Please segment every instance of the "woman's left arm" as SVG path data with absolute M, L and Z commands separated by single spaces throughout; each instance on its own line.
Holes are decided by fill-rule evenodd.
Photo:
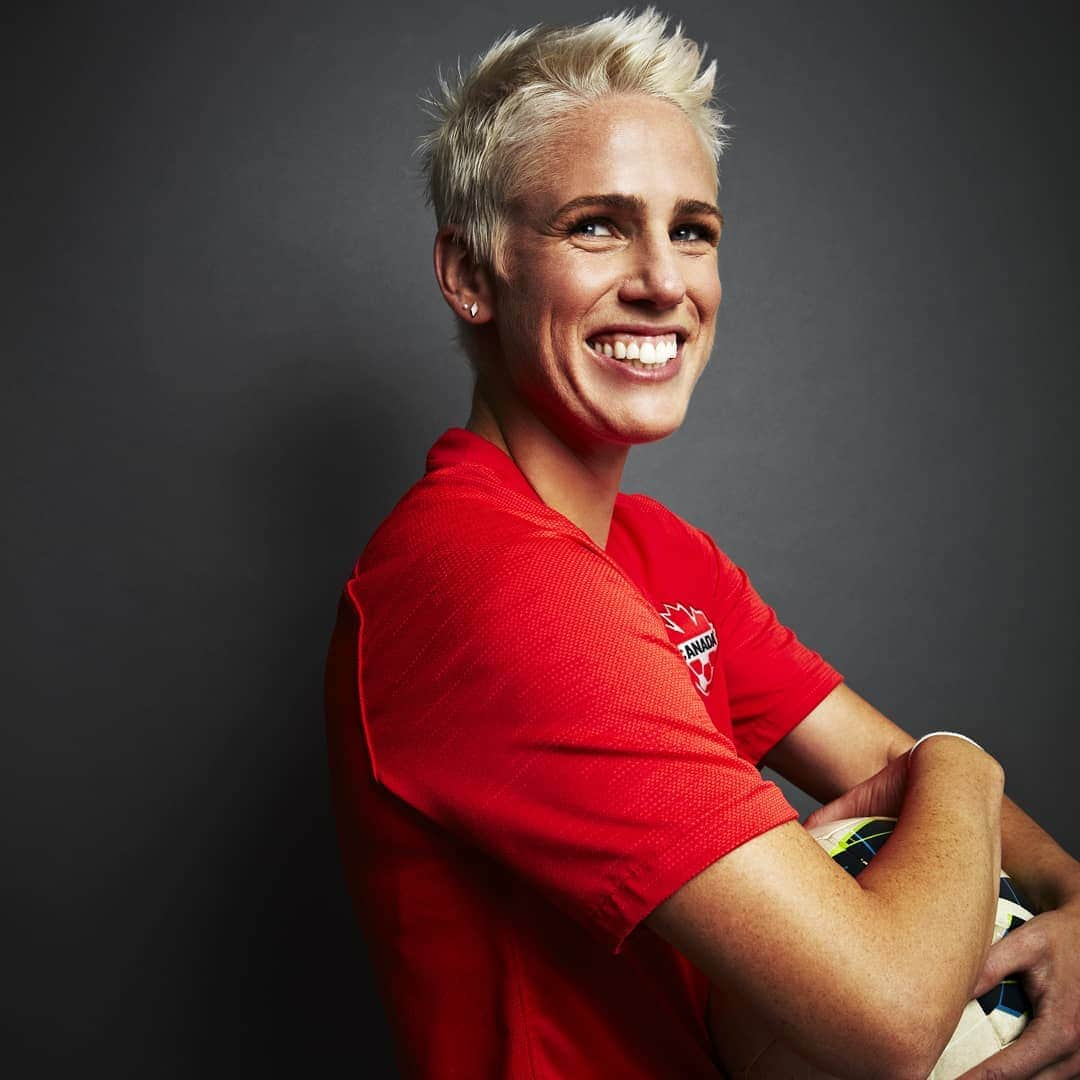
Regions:
M 1007 797 L 1002 808 L 1002 865 L 1043 914 L 1006 936 L 990 952 L 979 993 L 999 982 L 1004 976 L 1021 970 L 1036 1015 L 1019 1040 L 972 1071 L 964 1080 L 1024 1078 L 1035 1076 L 1065 1079 L 1080 1076 L 1080 864 Z M 760 761 L 822 803 L 843 800 L 830 808 L 829 818 L 887 812 L 873 807 L 876 786 L 864 783 L 906 752 L 915 740 L 844 684 L 836 688 L 795 728 Z M 847 803 L 842 798 L 857 787 Z

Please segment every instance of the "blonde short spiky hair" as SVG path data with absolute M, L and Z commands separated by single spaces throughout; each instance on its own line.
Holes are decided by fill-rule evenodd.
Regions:
M 425 100 L 437 125 L 420 142 L 428 195 L 440 227 L 454 224 L 475 259 L 501 273 L 503 267 L 501 234 L 505 209 L 544 165 L 544 142 L 573 110 L 607 95 L 622 93 L 648 94 L 673 103 L 687 115 L 708 153 L 717 161 L 724 147 L 726 126 L 722 111 L 712 103 L 715 60 L 702 70 L 705 50 L 682 34 L 681 24 L 667 35 L 668 19 L 651 7 L 636 15 L 626 11 L 578 27 L 537 27 L 499 39 L 464 75 L 459 69 L 453 82 L 440 76 L 439 92 Z

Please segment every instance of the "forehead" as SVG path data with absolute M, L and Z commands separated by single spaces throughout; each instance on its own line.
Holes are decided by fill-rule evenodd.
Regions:
M 585 194 L 625 194 L 643 199 L 649 208 L 661 211 L 687 199 L 714 202 L 717 194 L 716 165 L 690 120 L 675 104 L 647 95 L 613 95 L 588 104 L 569 114 L 546 140 L 540 160 L 547 166 L 535 173 L 523 198 L 535 211 L 551 211 Z

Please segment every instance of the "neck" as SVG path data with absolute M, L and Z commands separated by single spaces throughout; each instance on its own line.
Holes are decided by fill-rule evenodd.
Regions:
M 616 498 L 629 447 L 612 444 L 589 446 L 574 445 L 551 430 L 534 413 L 523 409 L 494 409 L 478 385 L 475 391 L 467 428 L 498 446 L 512 458 L 544 503 L 561 513 L 583 531 L 601 548 L 606 547 Z

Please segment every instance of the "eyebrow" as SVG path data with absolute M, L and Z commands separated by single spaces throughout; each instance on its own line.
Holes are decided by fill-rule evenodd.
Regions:
M 564 204 L 552 216 L 553 220 L 587 207 L 604 207 L 629 213 L 642 213 L 645 208 L 645 200 L 639 196 L 611 193 L 580 196 Z M 674 210 L 676 216 L 691 214 L 699 214 L 715 217 L 722 227 L 725 221 L 719 208 L 711 203 L 695 199 L 684 198 L 676 201 Z

